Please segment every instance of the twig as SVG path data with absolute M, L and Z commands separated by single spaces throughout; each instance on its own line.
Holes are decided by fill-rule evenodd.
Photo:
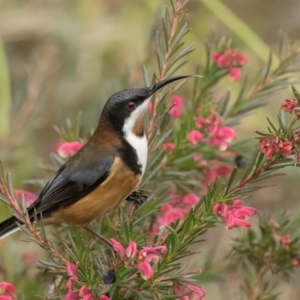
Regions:
M 260 173 L 261 174 L 277 160 L 275 159 L 270 159 L 272 160 L 268 161 L 260 168 L 250 176 L 243 181 L 238 184 L 233 188 L 228 192 L 231 193 L 243 187 L 250 182 L 255 179 L 259 177 Z
M 62 256 L 58 251 L 50 245 L 46 239 L 44 239 L 42 235 L 35 229 L 33 224 L 31 221 L 14 200 L 10 194 L 8 188 L 3 184 L 4 185 L 0 185 L 0 192 L 2 193 L 17 216 L 17 217 L 26 227 L 30 233 L 32 235 L 42 248 L 46 249 L 47 251 L 51 253 L 51 255 L 57 258 L 65 265 L 66 265 L 70 262 Z
M 175 11 L 170 34 L 167 45 L 167 50 L 165 54 L 164 60 L 164 64 L 162 66 L 160 73 L 159 80 L 161 80 L 165 79 L 167 70 L 168 63 L 167 62 L 169 59 L 171 55 L 172 51 L 172 44 L 180 19 L 180 13 L 182 12 L 183 4 L 183 0 L 178 0 L 176 5 L 176 9 Z M 153 133 L 154 121 L 156 117 L 157 109 L 159 100 L 159 96 L 157 94 L 154 101 L 153 110 L 153 112 L 150 119 L 149 124 L 148 138 L 150 139 Z

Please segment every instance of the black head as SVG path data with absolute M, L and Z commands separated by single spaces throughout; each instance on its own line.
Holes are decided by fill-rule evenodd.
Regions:
M 140 88 L 134 89 L 129 89 L 123 90 L 114 94 L 109 98 L 104 107 L 102 114 L 101 119 L 105 119 L 105 121 L 109 121 L 113 126 L 116 131 L 122 132 L 125 121 L 129 119 L 131 116 L 135 119 L 142 115 L 146 112 L 148 104 L 152 95 L 161 88 L 170 83 L 174 81 L 190 77 L 193 76 L 177 76 L 175 77 L 171 77 L 158 82 L 153 85 L 149 87 Z

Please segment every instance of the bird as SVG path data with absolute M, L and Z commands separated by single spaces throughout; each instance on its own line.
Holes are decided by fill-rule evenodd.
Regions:
M 105 104 L 97 127 L 93 134 L 81 149 L 65 162 L 46 184 L 33 204 L 26 209 L 31 222 L 42 220 L 43 225 L 56 225 L 64 223 L 81 226 L 94 234 L 111 246 L 110 242 L 90 226 L 91 221 L 110 212 L 119 206 L 122 200 L 137 201 L 145 196 L 142 192 L 136 189 L 140 183 L 146 167 L 148 150 L 148 144 L 144 126 L 144 119 L 152 95 L 160 89 L 172 82 L 194 76 L 188 75 L 181 75 L 167 78 L 157 82 L 149 87 L 125 89 L 112 95 Z M 0 223 L 0 240 L 21 228 L 20 220 L 13 216 Z

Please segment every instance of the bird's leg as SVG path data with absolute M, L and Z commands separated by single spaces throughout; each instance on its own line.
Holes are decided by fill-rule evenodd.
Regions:
M 92 233 L 96 236 L 102 241 L 112 248 L 113 248 L 113 247 L 109 240 L 107 239 L 95 230 L 92 228 L 90 224 L 83 226 L 83 228 Z
M 137 206 L 143 203 L 147 200 L 148 196 L 145 194 L 143 190 L 136 190 L 132 192 L 126 199 L 128 201 L 134 202 L 135 206 Z

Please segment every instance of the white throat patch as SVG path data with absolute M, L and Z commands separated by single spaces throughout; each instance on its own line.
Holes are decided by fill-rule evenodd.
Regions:
M 123 130 L 125 138 L 128 142 L 136 151 L 136 152 L 138 159 L 138 163 L 142 166 L 141 170 L 143 175 L 145 170 L 147 161 L 148 145 L 147 139 L 145 133 L 142 137 L 138 137 L 135 133 L 134 135 L 133 129 L 136 122 L 142 112 L 147 110 L 148 104 L 150 100 L 150 98 L 146 100 L 132 112 L 129 118 L 125 120 L 124 127 L 123 125 Z

